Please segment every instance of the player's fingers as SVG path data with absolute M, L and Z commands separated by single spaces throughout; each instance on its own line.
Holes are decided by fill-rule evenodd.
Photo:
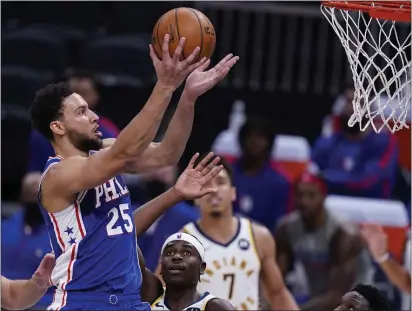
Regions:
M 189 67 L 191 65 L 198 55 L 198 54 L 200 51 L 200 47 L 196 47 L 190 55 L 182 62 L 184 67 Z
M 205 57 L 203 58 L 199 61 L 191 65 L 187 68 L 187 73 L 190 73 L 197 69 L 198 71 L 200 67 L 206 62 L 207 58 Z
M 164 39 L 162 45 L 162 58 L 163 60 L 170 59 L 169 46 L 170 35 L 169 34 L 165 34 Z
M 196 153 L 196 154 L 192 156 L 191 160 L 190 160 L 188 165 L 187 167 L 188 169 L 192 169 L 193 168 L 196 161 L 199 156 L 199 153 Z
M 204 188 L 206 189 L 202 189 L 199 194 L 199 197 L 201 197 L 208 194 L 212 193 L 216 193 L 217 191 L 217 189 L 213 188 Z
M 159 60 L 156 54 L 152 45 L 153 44 L 149 44 L 149 49 L 150 53 L 149 53 L 151 58 L 153 62 L 159 61 Z
M 195 168 L 197 171 L 201 172 L 205 166 L 209 163 L 209 161 L 213 158 L 214 154 L 213 152 L 209 152 L 209 154 L 201 160 Z
M 221 70 L 221 69 L 227 61 L 229 61 L 233 56 L 233 54 L 231 53 L 227 55 L 213 68 L 217 71 Z
M 221 158 L 217 157 L 212 160 L 214 161 L 212 161 L 203 169 L 201 173 L 205 176 L 207 174 L 219 163 L 220 159 Z
M 210 64 L 210 59 L 207 59 L 205 56 L 202 60 L 203 63 L 196 69 L 202 72 L 206 70 Z
M 223 170 L 223 166 L 221 164 L 220 166 L 216 166 L 206 175 L 205 176 L 205 177 L 207 181 L 208 182 L 209 182 L 214 178 Z
M 173 61 L 177 63 L 178 62 L 179 62 L 183 49 L 184 45 L 186 40 L 185 37 L 181 37 L 179 41 L 179 43 L 173 55 Z

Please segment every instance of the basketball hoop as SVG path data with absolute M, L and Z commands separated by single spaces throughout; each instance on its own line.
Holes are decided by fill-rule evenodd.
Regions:
M 358 123 L 363 132 L 370 124 L 378 134 L 385 126 L 393 133 L 405 127 L 409 128 L 407 124 L 410 120 L 411 98 L 411 29 L 410 25 L 411 19 L 411 1 L 322 1 L 321 11 L 331 25 L 338 36 L 345 50 L 353 76 L 355 92 L 353 102 L 353 113 L 348 123 L 351 127 Z

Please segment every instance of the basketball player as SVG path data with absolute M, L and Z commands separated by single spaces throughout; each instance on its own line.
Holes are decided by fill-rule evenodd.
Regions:
M 10 280 L 2 276 L 1 279 L 1 307 L 10 310 L 21 310 L 29 308 L 36 304 L 43 296 L 51 285 L 49 281 L 53 269 L 55 265 L 55 258 L 53 254 L 46 254 L 42 261 L 30 280 Z
M 278 310 L 298 310 L 297 305 L 285 285 L 275 260 L 276 246 L 271 234 L 266 228 L 242 217 L 233 216 L 232 204 L 236 197 L 236 190 L 232 183 L 232 169 L 222 158 L 220 163 L 224 168 L 209 184 L 217 191 L 195 200 L 201 211 L 201 217 L 197 222 L 187 224 L 182 231 L 196 237 L 203 245 L 205 249 L 205 256 L 207 267 L 197 288 L 201 292 L 207 291 L 228 300 L 236 309 L 249 310 L 259 310 L 259 288 L 262 283 L 263 291 L 272 308 Z
M 336 305 L 336 301 L 346 292 L 356 284 L 368 282 L 372 274 L 371 270 L 372 266 L 367 251 L 363 246 L 359 235 L 352 228 L 343 225 L 325 209 L 324 203 L 327 193 L 325 182 L 315 166 L 311 166 L 300 176 L 295 185 L 295 194 L 296 210 L 281 219 L 276 230 L 276 239 L 278 247 L 277 260 L 284 277 L 293 267 L 296 262 L 301 263 L 307 278 L 308 288 L 308 295 L 301 306 L 301 310 L 330 310 Z
M 163 163 L 163 157 L 168 154 L 168 145 L 158 148 L 161 145 L 149 146 L 153 138 L 173 93 L 189 75 L 183 93 L 183 100 L 192 103 L 202 94 L 212 87 L 225 76 L 237 60 L 230 55 L 222 60 L 214 69 L 204 72 L 208 62 L 202 61 L 192 64 L 199 51 L 199 47 L 184 61 L 179 61 L 184 43 L 183 37 L 173 56 L 168 53 L 169 35 L 165 34 L 162 61 L 157 58 L 150 45 L 150 52 L 157 75 L 158 81 L 148 101 L 141 111 L 120 134 L 112 147 L 101 150 L 102 144 L 97 124 L 98 117 L 90 110 L 83 98 L 69 89 L 65 84 L 49 85 L 38 92 L 32 106 L 31 114 L 34 127 L 51 141 L 57 156 L 48 160 L 39 187 L 39 204 L 50 233 L 51 242 L 56 258 L 56 264 L 51 277 L 52 284 L 56 287 L 53 303 L 49 308 L 53 310 L 106 309 L 125 309 L 148 310 L 149 306 L 140 299 L 141 272 L 139 268 L 129 192 L 120 174 L 127 172 L 138 172 Z M 176 132 L 191 131 L 182 125 L 175 125 L 174 138 L 179 137 Z M 179 140 L 175 143 L 181 146 L 182 142 Z
M 390 310 L 389 304 L 385 298 L 380 291 L 376 288 L 370 285 L 357 285 L 353 290 L 343 295 L 339 301 L 337 306 L 334 311 L 388 311 Z
M 235 310 L 231 304 L 227 301 L 216 297 L 208 292 L 198 292 L 197 287 L 200 278 L 205 272 L 207 266 L 205 262 L 205 251 L 202 243 L 193 236 L 185 233 L 175 233 L 166 239 L 161 250 L 161 273 L 166 286 L 165 291 L 162 287 L 162 282 L 148 270 L 142 267 L 142 271 L 145 271 L 144 278 L 144 296 L 151 304 L 151 310 L 176 310 L 205 311 L 214 310 L 218 311 L 223 310 Z

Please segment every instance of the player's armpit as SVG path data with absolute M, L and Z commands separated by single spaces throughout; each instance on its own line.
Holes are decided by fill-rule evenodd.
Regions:
M 261 282 L 264 288 L 264 293 L 268 295 L 267 299 L 270 303 L 273 310 L 299 310 L 299 308 L 291 294 L 284 283 L 282 275 L 276 261 L 276 247 L 275 242 L 271 234 L 267 228 L 253 223 L 253 230 L 259 255 L 261 262 L 261 271 L 260 276 Z
M 204 311 L 216 311 L 231 310 L 235 310 L 235 309 L 231 303 L 225 300 L 218 298 L 217 298 L 210 300 L 207 304 Z
M 86 190 L 97 187 L 117 175 L 125 171 L 130 158 L 121 156 L 113 152 L 111 147 L 97 152 L 89 157 L 75 156 L 64 159 L 51 167 L 49 172 L 45 176 L 42 183 L 42 192 L 57 193 L 63 196 L 68 196 Z

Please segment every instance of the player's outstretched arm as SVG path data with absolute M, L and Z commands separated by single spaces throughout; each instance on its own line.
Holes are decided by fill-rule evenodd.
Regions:
M 275 242 L 271 234 L 267 228 L 256 224 L 252 224 L 253 230 L 260 259 L 261 259 L 261 271 L 260 278 L 264 289 L 264 293 L 268 295 L 267 300 L 270 302 L 272 310 L 300 310 L 296 302 L 284 283 L 282 275 L 276 261 L 276 249 Z
M 389 254 L 387 236 L 382 227 L 376 224 L 366 224 L 362 226 L 361 231 L 362 236 L 367 243 L 370 252 L 375 262 L 379 264 L 380 267 L 384 272 L 388 278 L 397 288 L 406 293 L 411 294 L 411 279 L 410 272 L 408 271 L 400 264 L 395 260 L 391 258 Z M 410 256 L 410 246 L 404 252 Z
M 229 54 L 219 62 L 216 66 L 209 70 L 205 71 L 211 62 L 208 60 L 188 76 L 186 83 L 175 113 L 170 123 L 163 139 L 160 143 L 151 143 L 148 148 L 128 169 L 128 173 L 139 173 L 163 167 L 177 164 L 180 159 L 190 135 L 193 123 L 194 115 L 194 106 L 197 99 L 227 76 L 230 70 L 238 61 L 239 57 Z
M 218 298 L 217 298 L 209 301 L 206 306 L 205 311 L 218 311 L 231 310 L 235 310 L 235 309 L 231 303 L 225 300 Z
M 97 186 L 118 174 L 122 173 L 142 155 L 154 138 L 173 93 L 183 82 L 188 74 L 203 64 L 202 62 L 192 63 L 199 51 L 199 47 L 195 49 L 189 57 L 183 61 L 179 61 L 185 40 L 183 37 L 171 58 L 168 47 L 170 36 L 166 33 L 163 45 L 163 58 L 160 62 L 150 44 L 150 54 L 158 77 L 158 81 L 150 97 L 140 112 L 121 132 L 112 146 L 101 151 L 90 157 L 74 157 L 65 159 L 53 167 L 46 176 L 45 183 L 50 183 L 50 191 L 68 195 L 92 188 Z
M 217 165 L 220 160 L 219 156 L 213 159 L 214 155 L 211 151 L 195 168 L 194 165 L 196 160 L 199 156 L 199 152 L 193 156 L 184 172 L 179 177 L 176 183 L 171 189 L 140 207 L 133 213 L 137 237 L 143 234 L 166 210 L 182 200 L 190 200 L 201 197 L 209 193 L 216 191 L 215 189 L 208 187 L 209 182 L 224 168 Z
M 10 280 L 2 276 L 1 279 L 1 307 L 10 310 L 23 310 L 31 307 L 41 299 L 51 284 L 49 282 L 52 270 L 55 264 L 55 259 L 53 254 L 47 254 L 43 259 L 39 267 L 30 280 Z

